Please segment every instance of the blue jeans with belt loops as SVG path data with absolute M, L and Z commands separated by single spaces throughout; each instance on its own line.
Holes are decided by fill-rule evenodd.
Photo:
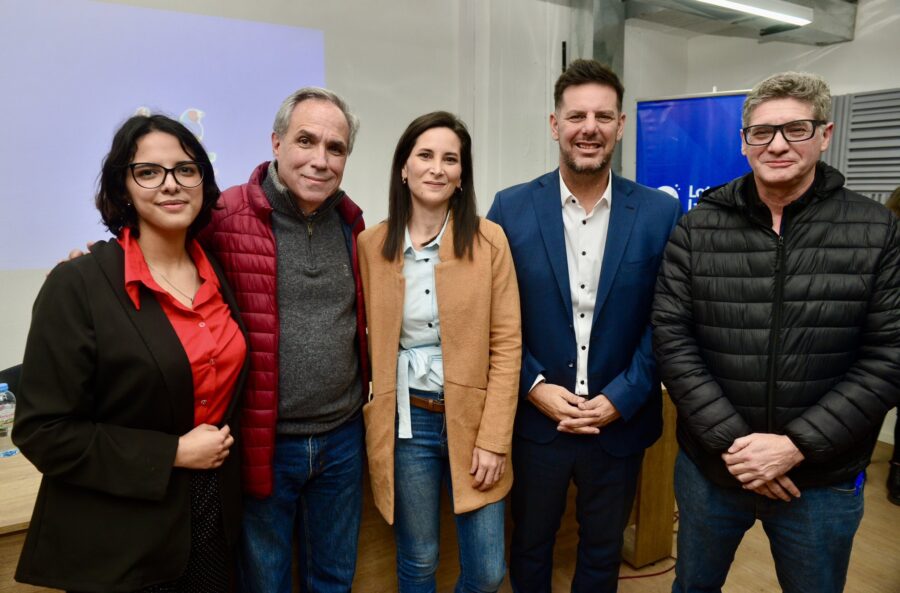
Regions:
M 362 476 L 364 453 L 364 430 L 361 413 L 329 432 L 311 436 L 277 435 L 273 464 L 273 494 L 265 499 L 245 498 L 243 525 L 239 554 L 238 577 L 241 593 L 292 593 L 291 564 L 293 535 L 296 529 L 299 551 L 300 592 L 305 593 L 349 593 L 354 578 L 362 499 Z
M 432 593 L 436 591 L 435 572 L 438 567 L 440 510 L 440 489 L 444 485 L 451 491 L 451 484 L 445 415 L 411 406 L 412 439 L 396 439 L 395 454 L 395 534 L 399 591 L 403 593 Z M 455 516 L 459 553 L 460 575 L 455 588 L 456 593 L 493 593 L 499 589 L 505 574 L 504 551 L 504 504 L 502 500 L 470 512 Z M 441 394 L 412 391 L 420 397 L 439 398 Z
M 672 593 L 705 593 L 720 592 L 738 547 L 746 531 L 759 519 L 769 539 L 778 581 L 784 593 L 840 593 L 844 589 L 853 539 L 863 515 L 863 479 L 849 480 L 823 487 L 801 489 L 801 497 L 787 502 L 772 499 L 738 488 L 724 488 L 711 483 L 684 453 L 680 452 L 676 461 L 675 490 L 679 511 L 676 575 Z

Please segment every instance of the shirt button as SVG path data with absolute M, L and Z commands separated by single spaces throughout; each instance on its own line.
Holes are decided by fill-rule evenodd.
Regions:
M 582 222 L 583 225 L 586 225 L 587 223 L 586 219 L 585 221 L 584 219 Z
M 212 359 L 209 359 L 209 364 L 210 366 L 214 366 L 216 362 L 214 358 L 210 358 Z
M 428 322 L 427 325 L 430 329 L 431 328 L 433 327 L 433 323 L 432 322 Z
M 582 345 L 581 348 L 582 351 L 586 350 L 586 346 Z
M 584 318 L 585 316 L 584 312 L 583 314 L 582 312 L 580 315 L 580 318 Z
M 207 402 L 208 403 L 206 399 L 204 399 L 200 401 L 201 406 L 207 406 Z
M 585 287 L 584 283 L 583 285 L 582 283 L 580 286 L 581 289 L 584 289 Z
M 584 382 L 586 381 L 582 380 L 581 379 L 580 384 L 584 385 L 586 383 Z
M 575 198 L 574 200 L 573 198 L 571 201 L 572 204 L 575 204 L 576 202 Z
M 425 294 L 430 294 L 430 289 L 426 289 L 425 292 Z
M 581 253 L 584 257 L 586 255 L 586 251 L 582 251 Z
M 429 262 L 430 260 L 430 258 L 425 258 L 424 260 L 425 262 Z
M 575 365 L 573 361 L 569 361 L 568 363 L 568 367 L 570 368 L 574 368 Z
M 197 325 L 201 328 L 205 328 L 206 326 L 205 322 L 202 322 L 202 321 Z

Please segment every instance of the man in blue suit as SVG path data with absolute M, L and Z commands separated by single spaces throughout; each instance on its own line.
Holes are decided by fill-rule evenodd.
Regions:
M 594 60 L 577 60 L 560 76 L 555 87 L 555 111 L 550 116 L 551 131 L 560 148 L 560 169 L 498 193 L 488 214 L 507 234 L 516 267 L 522 306 L 523 356 L 513 450 L 515 477 L 512 494 L 513 531 L 510 562 L 511 585 L 516 593 L 551 592 L 553 543 L 565 508 L 569 484 L 573 479 L 577 487 L 576 514 L 579 524 L 579 544 L 572 592 L 613 593 L 617 587 L 623 532 L 632 506 L 643 453 L 661 434 L 661 392 L 652 351 L 649 318 L 658 266 L 669 235 L 681 213 L 678 201 L 663 193 L 611 174 L 610 160 L 624 130 L 623 87 L 615 73 Z

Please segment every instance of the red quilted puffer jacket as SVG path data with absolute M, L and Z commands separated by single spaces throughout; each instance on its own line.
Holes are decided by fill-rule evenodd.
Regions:
M 275 239 L 271 226 L 272 208 L 264 194 L 261 185 L 267 174 L 269 163 L 265 161 L 253 171 L 248 183 L 230 188 L 223 192 L 209 224 L 200 235 L 199 240 L 219 261 L 236 296 L 239 308 L 250 337 L 250 370 L 242 401 L 240 422 L 243 484 L 248 495 L 263 499 L 271 494 L 273 485 L 272 471 L 278 403 L 279 318 L 278 314 Z M 337 206 L 347 240 L 356 287 L 358 341 L 363 397 L 368 394 L 369 376 L 365 315 L 357 255 L 357 236 L 365 227 L 361 209 L 346 195 Z

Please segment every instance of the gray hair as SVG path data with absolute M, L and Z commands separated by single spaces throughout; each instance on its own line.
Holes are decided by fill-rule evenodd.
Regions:
M 304 87 L 294 92 L 284 100 L 276 114 L 272 129 L 279 137 L 283 137 L 288 131 L 291 117 L 296 106 L 304 101 L 311 100 L 327 101 L 339 108 L 345 117 L 349 128 L 348 153 L 352 152 L 355 138 L 359 128 L 359 120 L 350 110 L 346 102 L 334 92 L 318 87 Z
M 825 121 L 830 121 L 831 113 L 831 95 L 829 86 L 823 78 L 815 74 L 789 71 L 771 76 L 756 85 L 748 94 L 743 105 L 742 120 L 745 127 L 749 125 L 750 118 L 756 107 L 769 100 L 790 98 L 812 105 L 814 119 Z

